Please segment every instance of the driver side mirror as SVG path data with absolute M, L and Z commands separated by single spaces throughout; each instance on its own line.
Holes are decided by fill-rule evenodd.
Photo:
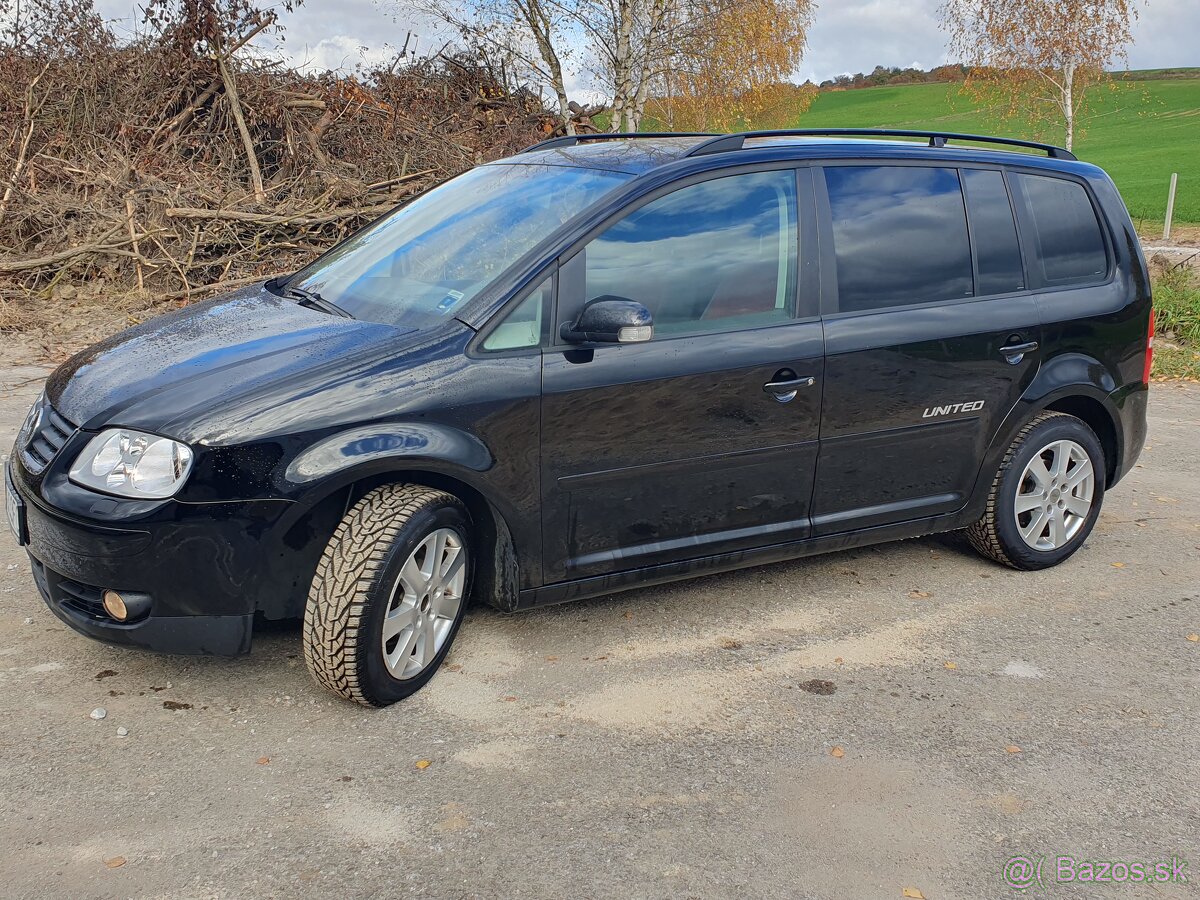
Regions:
M 628 343 L 649 341 L 653 334 L 653 319 L 649 310 L 641 303 L 629 299 L 608 295 L 594 298 L 586 305 L 574 323 L 563 323 L 560 332 L 562 340 L 573 343 Z

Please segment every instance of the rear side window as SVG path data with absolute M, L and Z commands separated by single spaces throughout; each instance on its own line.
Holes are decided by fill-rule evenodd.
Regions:
M 957 169 L 919 166 L 831 166 L 825 168 L 838 273 L 839 307 L 841 311 L 859 311 L 965 298 L 973 295 L 973 271 L 962 190 Z
M 1081 184 L 1065 179 L 1019 173 L 1016 177 L 1022 189 L 1033 220 L 1037 263 L 1042 269 L 1046 283 L 1054 286 L 1097 281 L 1107 273 L 1108 262 L 1100 225 L 1086 190 Z
M 963 170 L 962 175 L 976 253 L 978 271 L 977 290 L 980 295 L 1007 293 L 1024 289 L 1024 279 L 1021 254 L 1012 210 L 1002 173 L 995 170 Z

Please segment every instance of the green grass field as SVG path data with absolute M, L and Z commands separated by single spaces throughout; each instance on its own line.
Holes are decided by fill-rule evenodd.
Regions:
M 1115 180 L 1138 227 L 1151 232 L 1156 221 L 1161 228 L 1171 172 L 1179 172 L 1175 222 L 1200 223 L 1200 70 L 1191 70 L 1196 76 L 1122 81 L 1114 91 L 1099 89 L 1082 134 L 1076 136 L 1075 151 L 1079 158 L 1102 166 Z M 962 94 L 957 85 L 931 84 L 823 92 L 806 114 L 796 117 L 795 127 L 884 127 L 967 132 L 1016 137 L 1034 137 L 1030 129 L 1019 122 L 1000 120 Z M 1050 143 L 1062 143 L 1061 133 L 1047 133 L 1040 136 Z

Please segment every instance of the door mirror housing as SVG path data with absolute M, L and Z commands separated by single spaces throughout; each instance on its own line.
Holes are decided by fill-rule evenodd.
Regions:
M 593 299 L 586 305 L 574 323 L 563 323 L 559 334 L 563 340 L 572 343 L 628 343 L 649 341 L 653 334 L 653 319 L 649 310 L 641 303 L 625 298 L 607 295 Z

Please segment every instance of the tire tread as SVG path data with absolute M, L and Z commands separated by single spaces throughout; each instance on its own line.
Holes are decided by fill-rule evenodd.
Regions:
M 337 526 L 318 563 L 305 608 L 303 628 L 304 658 L 311 675 L 318 684 L 347 699 L 366 705 L 386 705 L 369 696 L 361 677 L 362 665 L 358 635 L 375 582 L 386 563 L 388 551 L 412 517 L 428 506 L 459 501 L 443 491 L 414 484 L 390 484 L 374 489 L 356 503 Z

